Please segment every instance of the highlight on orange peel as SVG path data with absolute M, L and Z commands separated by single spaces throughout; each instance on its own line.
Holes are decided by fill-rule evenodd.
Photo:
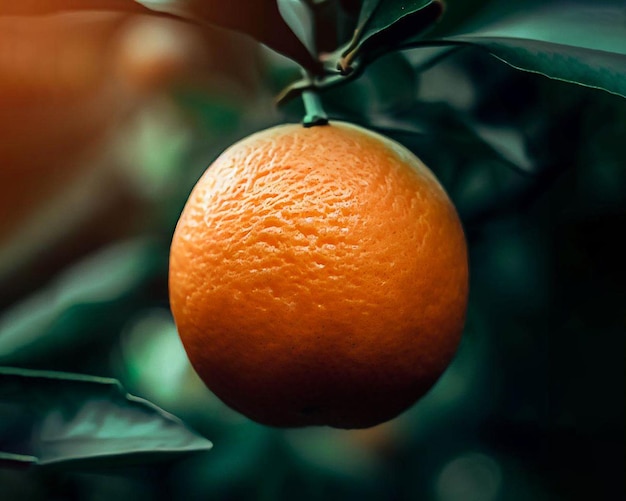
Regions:
M 251 135 L 224 151 L 198 181 L 181 215 L 172 241 L 169 274 L 171 307 L 178 330 L 193 367 L 208 387 L 227 404 L 257 422 L 282 427 L 325 425 L 341 428 L 366 428 L 394 418 L 413 404 L 431 388 L 453 358 L 463 330 L 468 292 L 468 267 L 465 237 L 456 210 L 434 175 L 416 156 L 400 144 L 355 125 L 333 121 L 327 126 L 280 125 Z

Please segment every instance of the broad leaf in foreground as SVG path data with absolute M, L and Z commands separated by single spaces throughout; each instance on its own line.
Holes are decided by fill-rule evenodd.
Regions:
M 33 464 L 42 465 L 60 465 L 68 463 L 81 466 L 91 466 L 102 464 L 108 466 L 168 458 L 179 454 L 211 450 L 211 442 L 190 429 L 175 417 L 143 399 L 127 394 L 117 380 L 83 375 L 0 367 L 0 463 L 16 466 Z

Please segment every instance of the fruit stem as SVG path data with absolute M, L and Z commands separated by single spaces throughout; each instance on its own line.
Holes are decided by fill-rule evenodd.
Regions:
M 312 90 L 307 90 L 302 93 L 302 97 L 306 114 L 304 117 L 302 122 L 303 126 L 307 128 L 315 126 L 326 125 L 328 124 L 328 117 L 322 106 L 320 98 L 316 91 Z

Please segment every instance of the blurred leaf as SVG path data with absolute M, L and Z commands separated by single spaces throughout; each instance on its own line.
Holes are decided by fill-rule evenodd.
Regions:
M 156 244 L 148 240 L 138 240 L 115 245 L 76 265 L 65 272 L 50 286 L 7 311 L 0 318 L 0 363 L 8 364 L 23 363 L 45 354 L 48 358 L 54 358 L 60 353 L 76 350 L 96 340 L 100 333 L 117 332 L 142 299 L 142 288 L 162 270 L 166 268 L 166 253 Z
M 466 157 L 474 160 L 480 158 L 483 163 L 488 159 L 523 175 L 533 174 L 535 166 L 525 150 L 523 139 L 518 132 L 513 130 L 489 128 L 476 122 L 468 115 L 451 107 L 445 103 L 417 103 L 395 112 L 383 115 L 369 114 L 369 127 L 391 135 L 404 136 L 404 140 L 419 146 L 419 150 L 433 150 L 434 156 L 448 150 L 461 161 Z
M 210 450 L 213 444 L 188 428 L 176 418 L 143 399 L 127 394 L 117 380 L 83 375 L 0 367 L 0 398 L 2 453 L 0 460 L 13 464 L 34 463 L 40 465 L 77 464 L 84 466 L 125 464 L 152 459 L 166 459 L 178 454 Z
M 489 146 L 493 152 L 498 154 L 512 166 L 516 170 L 524 174 L 530 174 L 534 173 L 536 166 L 526 150 L 523 136 L 515 129 L 503 127 L 492 127 L 474 122 L 470 126 L 478 138 L 485 144 Z
M 222 135 L 232 134 L 240 124 L 241 120 L 241 110 L 237 109 L 234 103 L 228 101 L 221 96 L 216 96 L 206 92 L 204 89 L 197 89 L 189 88 L 176 91 L 172 93 L 177 105 L 197 119 L 203 130 L 207 131 L 207 134 Z M 154 147 L 154 154 L 161 156 L 162 152 Z
M 515 68 L 537 73 L 556 79 L 600 89 L 626 97 L 626 9 L 623 2 L 603 0 L 598 2 L 587 1 L 583 2 L 560 2 L 556 5 L 527 9 L 478 26 L 464 33 L 444 39 L 449 42 L 470 44 L 484 49 Z
M 278 9 L 284 20 L 298 38 L 312 54 L 316 54 L 313 31 L 314 25 L 313 13 L 309 7 L 305 4 L 304 0 L 277 0 Z
M 398 48 L 409 39 L 413 40 L 420 35 L 438 19 L 443 12 L 443 3 L 439 0 L 415 0 L 411 1 L 391 0 L 365 0 L 362 5 L 358 23 L 353 37 L 348 46 L 340 50 L 341 56 L 339 63 L 343 71 L 347 73 L 358 69 L 357 67 L 365 61 L 372 60 L 380 55 Z
M 31 0 L 19 2 L 0 0 L 0 15 L 39 15 L 67 11 L 91 10 L 128 12 L 143 14 L 151 13 L 176 17 L 203 25 L 215 25 L 247 34 L 276 51 L 292 59 L 313 73 L 319 73 L 320 66 L 307 49 L 284 21 L 275 0 L 252 0 L 224 2 L 216 0 L 47 0 Z
M 485 11 L 493 11 L 493 0 L 445 0 L 445 13 L 437 24 L 433 28 L 429 35 L 431 37 L 436 37 L 448 35 L 454 31 L 458 32 L 459 27 L 466 25 L 475 18 L 481 16 Z M 527 8 L 532 0 L 526 0 L 522 2 L 518 2 L 523 8 Z M 510 8 L 518 3 L 507 0 L 507 6 Z
M 437 46 L 433 47 L 421 47 L 417 50 L 407 51 L 405 53 L 409 59 L 416 73 L 420 74 L 432 68 L 463 49 L 465 47 L 455 46 Z
M 5 466 L 10 466 L 14 467 L 19 466 L 28 466 L 37 463 L 37 458 L 33 456 L 21 454 L 16 454 L 0 451 L 0 467 Z M 4 446 L 4 438 L 2 441 L 2 446 Z

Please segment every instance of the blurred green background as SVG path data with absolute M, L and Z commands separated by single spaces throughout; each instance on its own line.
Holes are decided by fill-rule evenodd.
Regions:
M 227 408 L 201 384 L 187 361 L 168 308 L 167 283 L 168 247 L 178 216 L 194 183 L 219 152 L 239 138 L 276 123 L 300 120 L 304 112 L 298 99 L 276 109 L 273 97 L 300 75 L 296 64 L 243 36 L 219 30 L 202 30 L 180 22 L 127 14 L 89 13 L 22 18 L 0 16 L 0 266 L 0 365 L 19 369 L 16 376 L 0 376 L 0 500 L 326 499 L 468 501 L 598 499 L 624 499 L 624 335 L 626 331 L 626 100 L 608 93 L 518 71 L 482 51 L 460 47 L 439 61 L 440 49 L 415 49 L 391 53 L 371 63 L 360 78 L 321 95 L 328 115 L 377 129 L 411 148 L 438 176 L 458 208 L 470 244 L 471 302 L 464 337 L 454 362 L 429 394 L 399 418 L 370 430 L 344 431 L 321 428 L 282 430 L 259 426 Z M 127 411 L 80 414 L 61 397 L 79 404 L 117 401 L 94 390 L 61 390 L 32 376 L 31 370 L 59 371 L 118 379 L 128 392 L 154 403 L 212 442 L 213 450 L 192 454 L 171 445 L 157 429 L 130 425 Z M 52 414 L 66 419 L 76 440 L 48 466 L 26 466 L 10 454 L 35 455 L 34 439 Z M 89 461 L 71 450 L 89 446 L 83 437 L 106 426 L 110 434 L 98 435 L 101 444 L 129 431 L 149 454 L 138 458 L 129 452 Z M 452 29 L 486 11 L 489 1 L 450 1 L 439 30 Z M 508 2 L 513 11 L 526 3 Z

